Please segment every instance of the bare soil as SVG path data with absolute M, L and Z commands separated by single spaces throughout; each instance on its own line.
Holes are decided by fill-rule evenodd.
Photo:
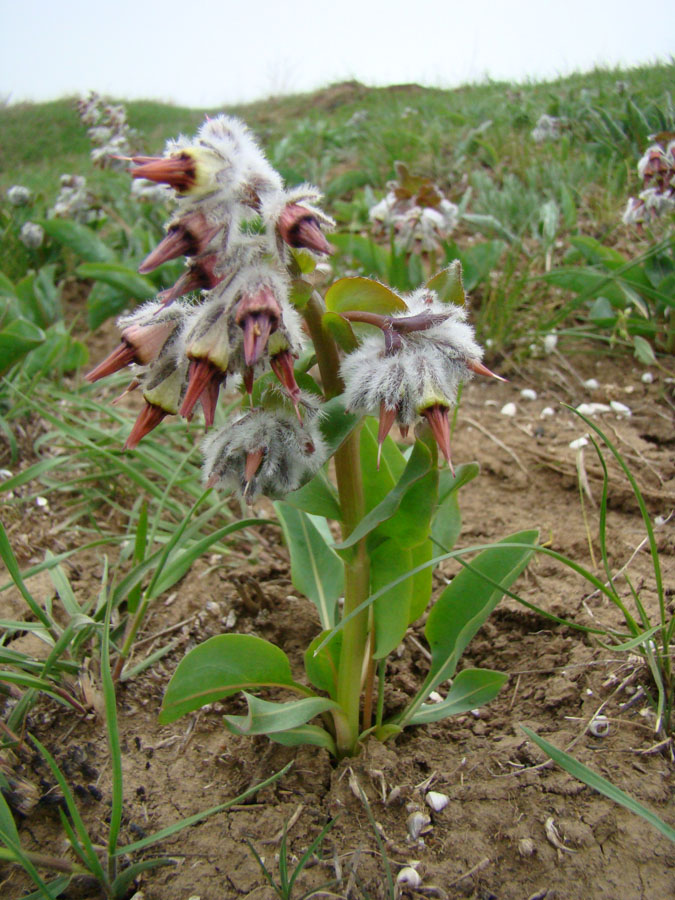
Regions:
M 402 866 L 414 865 L 422 879 L 418 894 L 404 888 L 401 895 L 494 900 L 661 900 L 675 895 L 675 856 L 665 836 L 549 763 L 518 727 L 523 723 L 610 779 L 674 825 L 672 745 L 658 747 L 652 714 L 641 693 L 650 676 L 635 657 L 607 649 L 572 628 L 561 626 L 506 598 L 469 647 L 462 664 L 500 669 L 510 676 L 499 698 L 478 712 L 407 732 L 386 746 L 370 740 L 359 756 L 336 764 L 318 748 L 285 748 L 263 739 L 231 736 L 222 728 L 221 713 L 242 708 L 235 698 L 160 728 L 157 716 L 166 682 L 187 648 L 228 628 L 273 640 L 289 653 L 300 675 L 302 651 L 319 629 L 314 609 L 295 592 L 276 529 L 261 529 L 260 544 L 226 560 L 202 559 L 169 596 L 158 599 L 141 637 L 144 652 L 154 645 L 150 637 L 173 627 L 174 652 L 143 675 L 120 687 L 118 701 L 125 779 L 124 843 L 234 797 L 294 760 L 288 775 L 244 804 L 194 826 L 145 853 L 175 857 L 176 865 L 142 874 L 135 888 L 145 900 L 220 900 L 273 897 L 248 844 L 249 840 L 275 874 L 283 825 L 287 822 L 290 857 L 298 859 L 326 823 L 338 817 L 316 857 L 296 882 L 294 897 L 332 880 L 327 897 L 389 897 L 383 848 L 394 878 Z M 509 384 L 475 380 L 465 391 L 453 443 L 454 461 L 479 460 L 482 474 L 461 492 L 462 546 L 481 543 L 536 526 L 547 544 L 599 573 L 597 526 L 602 471 L 590 446 L 581 460 L 592 498 L 579 502 L 578 452 L 568 446 L 586 427 L 560 403 L 619 401 L 631 408 L 631 417 L 604 412 L 597 420 L 627 459 L 644 495 L 655 526 L 670 609 L 673 615 L 675 474 L 672 383 L 661 369 L 647 385 L 631 360 L 609 362 L 596 356 L 568 358 L 556 353 L 522 368 L 504 365 Z M 76 790 L 82 814 L 98 844 L 105 847 L 110 803 L 110 768 L 97 674 L 93 668 L 78 686 L 87 714 L 82 716 L 44 699 L 32 712 L 28 726 L 54 753 Z M 617 611 L 572 573 L 543 556 L 537 558 L 517 585 L 520 596 L 556 615 L 587 625 L 620 625 Z M 637 505 L 623 474 L 610 463 L 609 555 L 615 571 L 627 564 L 648 610 L 656 612 L 653 572 Z M 53 781 L 37 757 L 26 751 L 15 772 L 35 784 L 40 800 L 18 824 L 26 849 L 67 856 Z M 24 567 L 68 541 L 55 535 L 60 510 L 24 505 L 20 515 L 8 514 L 10 538 Z M 393 709 L 415 691 L 427 669 L 422 620 L 412 629 L 390 663 L 386 704 Z M 92 553 L 77 555 L 67 568 L 78 593 L 97 592 L 103 559 Z M 0 898 L 17 898 L 30 887 L 22 871 L 0 867 Z M 1 618 L 26 615 L 18 593 L 0 593 Z M 414 811 L 426 812 L 431 820 L 421 836 L 412 840 L 406 824 Z M 600 708 L 609 721 L 609 733 L 596 738 L 586 726 Z M 63 897 L 96 898 L 96 887 L 79 879 Z M 446 794 L 450 802 L 438 813 L 424 803 L 429 789 Z M 449 563 L 436 576 L 437 594 L 456 570 Z M 53 588 L 37 575 L 30 587 L 43 599 Z M 500 412 L 509 400 L 517 404 L 515 417 Z M 29 459 L 32 424 L 26 427 L 26 465 Z M 522 388 L 535 389 L 537 399 L 522 399 Z M 600 385 L 594 390 L 582 386 L 592 376 Z M 374 826 L 357 787 L 367 796 Z

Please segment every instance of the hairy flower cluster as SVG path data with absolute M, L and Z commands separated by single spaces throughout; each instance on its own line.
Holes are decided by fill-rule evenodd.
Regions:
M 668 213 L 675 211 L 675 141 L 673 134 L 668 134 L 665 138 L 649 147 L 638 163 L 637 170 L 644 187 L 637 198 L 631 197 L 623 214 L 622 220 L 624 224 L 639 224 Z
M 36 249 L 40 247 L 44 240 L 44 230 L 41 225 L 29 221 L 24 223 L 20 231 L 19 240 L 29 249 Z
M 90 126 L 87 133 L 93 145 L 90 155 L 94 165 L 103 168 L 119 168 L 119 157 L 126 156 L 130 153 L 134 135 L 128 124 L 125 106 L 105 104 L 99 95 L 93 91 L 77 102 L 77 108 L 82 122 Z
M 329 253 L 331 249 L 320 229 L 334 224 L 318 207 L 320 192 L 308 185 L 288 191 L 242 122 L 223 115 L 207 120 L 193 139 L 182 136 L 169 142 L 162 157 L 134 157 L 132 176 L 171 186 L 176 196 L 176 211 L 163 240 L 141 264 L 139 271 L 146 274 L 168 260 L 186 256 L 186 269 L 174 285 L 131 315 L 119 320 L 123 343 L 87 377 L 92 382 L 129 364 L 135 365 L 133 387 L 142 387 L 145 405 L 125 445 L 131 449 L 168 414 L 191 418 L 198 403 L 202 408 L 207 428 L 213 424 L 220 388 L 231 378 L 241 378 L 250 394 L 255 379 L 271 368 L 287 400 L 284 406 L 276 396 L 238 421 L 208 438 L 205 448 L 207 482 L 239 492 L 251 501 L 262 492 L 276 495 L 296 488 L 319 467 L 325 458 L 313 404 L 296 383 L 293 366 L 303 344 L 300 320 L 290 301 L 291 247 L 305 248 L 318 253 Z
M 564 123 L 563 119 L 545 114 L 543 114 L 538 120 L 531 134 L 532 139 L 537 143 L 542 143 L 548 141 L 558 141 L 561 135 L 561 128 Z
M 473 329 L 467 322 L 465 309 L 440 302 L 434 291 L 423 288 L 404 298 L 407 310 L 392 317 L 382 317 L 382 334 L 369 337 L 342 362 L 341 372 L 345 385 L 345 397 L 347 409 L 380 416 L 378 440 L 380 448 L 395 420 L 405 435 L 410 426 L 426 419 L 443 454 L 450 464 L 450 438 L 448 414 L 456 399 L 459 385 L 471 378 L 474 372 L 486 375 L 493 375 L 481 362 L 483 351 L 475 341 Z
M 372 222 L 386 231 L 393 230 L 398 244 L 410 250 L 417 244 L 422 251 L 437 249 L 441 243 L 456 227 L 459 217 L 459 208 L 446 198 L 430 180 L 411 176 L 404 165 L 398 163 L 397 168 L 399 176 L 398 181 L 388 182 L 388 194 L 368 211 Z
M 101 217 L 101 211 L 96 208 L 94 196 L 87 189 L 86 179 L 80 175 L 63 174 L 60 178 L 61 188 L 54 205 L 48 212 L 48 218 L 67 218 L 82 223 L 90 223 Z
M 8 202 L 15 207 L 26 206 L 31 202 L 32 198 L 31 190 L 21 185 L 13 185 L 7 190 L 6 195 Z
M 240 493 L 248 502 L 252 502 L 261 494 L 274 498 L 283 497 L 317 472 L 327 457 L 327 451 L 318 426 L 318 410 L 309 402 L 302 423 L 292 414 L 282 408 L 275 410 L 255 409 L 239 418 L 223 430 L 210 434 L 204 441 L 204 481 L 207 486 Z

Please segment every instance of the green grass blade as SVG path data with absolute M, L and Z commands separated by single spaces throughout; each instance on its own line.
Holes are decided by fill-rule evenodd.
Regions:
M 110 666 L 110 622 L 112 606 L 112 598 L 110 597 L 106 606 L 105 619 L 101 642 L 101 676 L 104 699 L 108 741 L 111 757 L 112 779 L 112 803 L 108 839 L 109 866 L 114 870 L 115 856 L 123 809 L 123 780 L 121 752 L 117 716 L 115 691 Z M 114 871 L 110 871 L 110 878 L 114 880 Z
M 50 634 L 56 636 L 56 628 L 39 604 L 37 603 L 28 590 L 22 578 L 18 564 L 10 545 L 4 526 L 0 523 L 0 555 L 11 577 L 13 582 L 19 590 L 36 618 L 43 624 Z
M 170 858 L 155 858 L 148 860 L 144 860 L 131 865 L 125 869 L 117 876 L 112 884 L 111 891 L 112 898 L 115 900 L 123 900 L 128 894 L 130 884 L 142 873 L 148 870 L 164 866 L 177 865 L 177 860 Z
M 235 798 L 184 819 L 132 844 L 117 848 L 116 853 L 117 857 L 140 850 L 153 845 L 179 832 L 185 828 L 202 821 L 211 816 L 243 802 L 260 790 L 275 782 L 284 776 L 294 764 L 293 760 L 282 769 L 263 781 L 251 787 Z
M 307 864 L 313 854 L 321 844 L 327 833 L 331 830 L 338 820 L 338 815 L 328 822 L 306 850 L 299 860 L 295 868 L 289 883 L 289 893 L 291 892 L 295 881 Z
M 56 780 L 64 797 L 75 832 L 84 852 L 87 867 L 103 886 L 107 884 L 107 879 L 86 828 L 75 803 L 73 795 L 58 765 L 48 750 L 42 745 L 38 739 L 31 735 L 31 740 L 47 763 L 52 774 Z
M 554 761 L 574 777 L 618 804 L 643 818 L 670 840 L 675 842 L 675 829 L 668 825 L 658 816 L 629 795 L 567 753 L 557 748 L 525 726 L 520 725 L 521 729 Z

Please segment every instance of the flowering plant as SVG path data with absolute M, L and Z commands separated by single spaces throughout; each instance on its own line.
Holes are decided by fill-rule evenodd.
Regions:
M 178 205 L 164 239 L 139 267 L 142 274 L 184 254 L 188 265 L 176 284 L 120 321 L 122 344 L 87 376 L 91 382 L 131 364 L 134 368 L 130 390 L 142 389 L 145 402 L 125 446 L 132 449 L 169 414 L 192 418 L 199 404 L 209 431 L 203 445 L 205 485 L 237 494 L 252 504 L 262 495 L 273 498 L 290 552 L 293 581 L 316 605 L 322 629 L 304 655 L 308 685 L 294 679 L 288 657 L 279 647 L 253 635 L 224 634 L 208 640 L 183 657 L 167 689 L 161 716 L 164 722 L 243 690 L 249 714 L 226 716 L 226 726 L 235 733 L 266 734 L 283 744 L 319 744 L 339 756 L 356 752 L 361 738 L 370 731 L 383 740 L 410 724 L 433 721 L 485 703 L 498 692 L 506 677 L 493 671 L 466 669 L 456 676 L 445 699 L 435 690 L 453 676 L 464 647 L 530 557 L 536 534 L 528 531 L 486 549 L 450 584 L 430 613 L 424 630 L 431 647 L 431 669 L 420 690 L 404 708 L 385 718 L 385 662 L 430 601 L 434 542 L 446 552 L 460 530 L 456 491 L 478 472 L 475 463 L 452 469 L 449 416 L 460 384 L 476 373 L 491 376 L 467 319 L 460 264 L 456 262 L 408 296 L 399 296 L 383 284 L 359 277 L 339 279 L 322 298 L 311 284 L 315 258 L 332 252 L 324 233 L 334 225 L 320 207 L 321 194 L 310 185 L 287 189 L 244 125 L 230 116 L 207 120 L 194 139 L 170 141 L 162 157 L 134 157 L 132 175 L 172 186 Z M 213 429 L 219 393 L 234 385 L 242 392 L 241 410 L 224 428 Z M 395 421 L 404 436 L 414 427 L 415 445 L 402 452 L 389 435 Z M 264 688 L 282 688 L 296 699 L 275 703 L 257 696 Z M 336 543 L 321 520 L 339 523 L 342 539 Z M 450 467 L 438 470 L 438 448 Z M 335 483 L 329 478 L 327 463 L 332 457 Z

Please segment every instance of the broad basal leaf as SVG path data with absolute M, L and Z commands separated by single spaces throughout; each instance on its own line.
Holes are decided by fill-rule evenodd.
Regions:
M 213 637 L 191 650 L 180 662 L 167 688 L 160 713 L 160 722 L 166 724 L 209 703 L 225 698 L 239 691 L 260 687 L 293 687 L 295 683 L 292 677 L 288 658 L 282 650 L 267 641 L 252 635 L 226 634 Z
M 324 712 L 341 712 L 340 707 L 331 699 L 319 697 L 308 697 L 281 703 L 266 701 L 244 691 L 244 696 L 248 705 L 248 712 L 245 716 L 226 715 L 224 719 L 229 729 L 236 734 L 270 734 L 282 732 L 302 726 L 318 715 Z
M 409 719 L 408 724 L 424 724 L 467 712 L 483 705 L 494 699 L 508 679 L 508 675 L 493 670 L 469 668 L 460 672 L 454 680 L 450 691 L 445 699 L 439 703 L 422 704 L 414 715 Z

